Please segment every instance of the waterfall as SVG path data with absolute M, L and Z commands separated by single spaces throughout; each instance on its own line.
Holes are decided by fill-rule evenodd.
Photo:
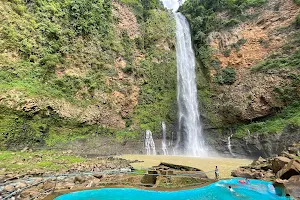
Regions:
M 177 91 L 178 113 L 178 126 L 177 140 L 175 150 L 176 150 L 176 154 L 180 154 L 192 156 L 207 156 L 207 151 L 204 144 L 204 139 L 202 133 L 202 128 L 200 120 L 200 116 L 198 110 L 197 89 L 196 85 L 195 64 L 195 57 L 194 52 L 192 47 L 190 31 L 188 22 L 186 18 L 180 13 L 174 13 L 175 18 L 176 22 L 176 46 L 177 68 Z
M 151 155 L 151 149 L 152 151 L 152 155 L 156 155 L 156 153 L 155 144 L 152 136 L 152 132 L 149 130 L 146 131 L 145 140 L 145 147 L 146 153 L 147 155 Z
M 162 122 L 162 137 L 163 135 L 162 143 L 162 147 L 163 155 L 168 155 L 167 143 L 166 136 L 166 126 L 165 122 Z
M 233 135 L 232 133 L 228 138 L 227 146 L 230 153 L 234 158 L 235 156 L 233 152 L 232 153 L 232 149 L 231 146 L 232 148 L 231 142 L 231 138 Z

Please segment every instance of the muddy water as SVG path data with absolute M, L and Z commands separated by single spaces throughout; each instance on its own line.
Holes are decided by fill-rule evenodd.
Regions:
M 238 168 L 236 167 L 248 165 L 253 161 L 245 159 L 223 158 L 202 158 L 192 157 L 172 156 L 168 156 L 158 155 L 154 156 L 150 155 L 124 155 L 120 157 L 130 160 L 139 160 L 144 162 L 137 163 L 133 163 L 132 166 L 137 169 L 149 168 L 157 165 L 161 162 L 165 162 L 182 165 L 185 165 L 193 167 L 198 168 L 206 172 L 214 170 L 216 165 L 219 168 L 220 178 L 230 178 L 231 170 Z M 210 178 L 214 178 L 214 171 L 206 174 Z

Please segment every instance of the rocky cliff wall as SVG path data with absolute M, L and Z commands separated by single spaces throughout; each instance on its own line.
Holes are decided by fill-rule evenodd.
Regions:
M 0 39 L 1 43 L 0 56 L 0 140 L 0 148 L 38 144 L 39 145 L 52 145 L 58 142 L 72 140 L 77 138 L 88 137 L 93 134 L 100 135 L 112 135 L 119 140 L 137 137 L 146 129 L 158 130 L 162 120 L 172 123 L 176 117 L 174 113 L 174 104 L 176 97 L 176 77 L 174 23 L 172 18 L 159 2 L 135 1 L 62 1 L 30 1 L 13 0 L 0 2 L 1 20 Z

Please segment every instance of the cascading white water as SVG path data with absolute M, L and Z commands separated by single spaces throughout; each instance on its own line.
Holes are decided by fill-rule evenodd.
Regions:
M 152 132 L 150 130 L 146 130 L 145 141 L 145 147 L 146 153 L 147 155 L 151 155 L 151 149 L 152 151 L 152 155 L 156 155 L 156 153 L 155 144 L 152 136 Z
M 177 91 L 178 113 L 178 119 L 179 127 L 177 137 L 177 143 L 175 149 L 176 154 L 180 154 L 192 156 L 207 156 L 207 149 L 205 148 L 198 108 L 197 91 L 196 83 L 195 66 L 195 57 L 194 52 L 192 47 L 190 31 L 188 22 L 186 18 L 180 13 L 174 13 L 176 21 L 176 45 L 177 67 Z
M 234 135 L 230 135 L 228 138 L 227 146 L 230 153 L 234 158 L 235 156 L 233 152 L 232 153 L 232 149 L 231 146 L 232 148 L 231 141 L 231 137 Z
M 167 141 L 166 136 L 166 126 L 165 122 L 162 122 L 162 137 L 163 135 L 162 142 L 162 147 L 163 155 L 168 155 Z

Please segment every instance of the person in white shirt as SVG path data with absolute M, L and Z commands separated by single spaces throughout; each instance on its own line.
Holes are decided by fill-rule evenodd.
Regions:
M 219 178 L 219 171 L 217 166 L 216 165 L 215 172 L 215 179 L 218 180 Z

